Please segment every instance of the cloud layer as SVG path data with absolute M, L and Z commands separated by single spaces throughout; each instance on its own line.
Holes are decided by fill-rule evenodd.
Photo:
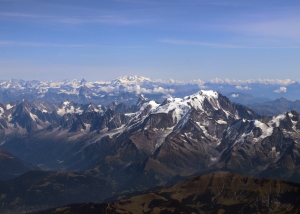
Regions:
M 280 88 L 273 91 L 276 93 L 283 93 L 287 92 L 287 88 L 285 87 L 280 87 Z

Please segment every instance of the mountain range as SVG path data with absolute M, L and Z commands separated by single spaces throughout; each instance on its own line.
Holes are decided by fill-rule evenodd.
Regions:
M 220 170 L 233 172 L 245 175 L 251 175 L 257 178 L 275 178 L 298 183 L 300 176 L 299 152 L 300 128 L 300 116 L 295 110 L 274 116 L 262 116 L 246 106 L 230 102 L 228 98 L 215 91 L 209 90 L 201 90 L 193 94 L 180 98 L 169 97 L 160 103 L 141 95 L 137 99 L 135 104 L 116 102 L 112 102 L 108 104 L 96 104 L 92 103 L 84 104 L 66 100 L 59 103 L 40 101 L 30 101 L 24 100 L 0 104 L 1 117 L 0 126 L 0 147 L 4 154 L 8 154 L 21 160 L 33 169 L 49 170 L 53 172 L 43 172 L 33 171 L 20 176 L 20 172 L 10 172 L 12 180 L 4 181 L 5 191 L 1 193 L 0 203 L 5 210 L 20 210 L 26 207 L 31 210 L 63 205 L 62 203 L 83 202 L 76 199 L 79 193 L 74 190 L 74 201 L 60 200 L 56 201 L 48 198 L 54 195 L 61 195 L 66 198 L 64 191 L 70 191 L 74 186 L 66 187 L 69 177 L 76 177 L 89 180 L 93 178 L 98 187 L 94 189 L 98 191 L 105 187 L 103 194 L 93 198 L 83 197 L 85 201 L 93 200 L 99 202 L 104 198 L 110 197 L 125 192 L 131 192 L 162 185 L 172 185 L 193 176 L 203 175 Z M 40 193 L 44 201 L 30 201 L 34 192 Z M 78 185 L 82 181 L 77 179 L 71 184 Z M 31 181 L 31 177 L 37 177 L 37 181 Z M 18 186 L 23 183 L 29 184 L 28 188 L 22 185 Z M 36 192 L 32 185 L 38 186 Z M 67 174 L 71 171 L 78 174 Z M 52 193 L 44 195 L 44 191 Z
M 281 113 L 293 110 L 300 112 L 300 101 L 298 100 L 294 101 L 290 101 L 282 97 L 281 98 L 271 101 L 260 103 L 251 104 L 247 105 L 249 107 L 259 114 L 262 115 L 266 115 L 271 116 L 281 114 Z
M 67 100 L 79 103 L 86 104 L 91 102 L 97 104 L 108 104 L 113 101 L 116 101 L 130 104 L 134 104 L 137 102 L 139 95 L 144 94 L 150 99 L 161 102 L 168 97 L 183 97 L 195 93 L 201 89 L 209 90 L 213 90 L 228 96 L 231 100 L 245 105 L 255 103 L 259 103 L 276 99 L 282 97 L 294 101 L 299 99 L 300 83 L 288 79 L 286 80 L 273 80 L 269 79 L 263 80 L 224 80 L 216 79 L 208 81 L 194 80 L 188 82 L 178 81 L 171 79 L 167 81 L 161 80 L 154 80 L 146 77 L 138 76 L 123 76 L 111 81 L 87 81 L 84 79 L 80 80 L 46 81 L 31 80 L 27 81 L 19 79 L 4 80 L 0 80 L 0 100 L 5 103 L 8 103 L 24 99 L 30 102 L 36 100 L 41 101 L 45 101 L 57 103 Z

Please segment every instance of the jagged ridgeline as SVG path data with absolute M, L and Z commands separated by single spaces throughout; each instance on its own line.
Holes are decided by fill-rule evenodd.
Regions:
M 86 104 L 91 103 L 106 105 L 113 101 L 121 102 L 133 105 L 137 102 L 139 95 L 143 93 L 147 97 L 161 103 L 167 96 L 182 97 L 196 93 L 200 89 L 212 90 L 217 91 L 227 96 L 231 101 L 245 105 L 250 105 L 261 113 L 274 115 L 287 111 L 299 109 L 299 100 L 296 102 L 288 101 L 299 99 L 300 83 L 289 80 L 285 81 L 265 79 L 267 80 L 236 81 L 232 81 L 217 79 L 205 82 L 199 79 L 187 82 L 170 80 L 166 81 L 162 80 L 154 80 L 146 77 L 136 76 L 123 76 L 111 81 L 87 81 L 84 79 L 80 80 L 48 81 L 41 81 L 35 80 L 27 81 L 19 79 L 4 80 L 0 80 L 0 101 L 8 103 L 24 99 L 30 102 L 36 101 L 56 103 L 68 100 L 77 103 L 82 103 Z M 267 102 L 277 99 L 275 108 L 272 108 L 272 103 Z M 285 93 L 278 93 L 278 89 L 282 85 Z
M 81 104 L 70 101 L 64 101 L 57 103 L 24 100 L 7 104 L 1 103 L 1 135 L 0 148 L 10 153 L 14 157 L 27 162 L 29 166 L 58 172 L 75 171 L 77 175 L 59 174 L 43 175 L 36 190 L 52 192 L 58 195 L 57 190 L 64 197 L 66 179 L 70 176 L 89 179 L 95 177 L 99 192 L 104 186 L 106 190 L 98 198 L 96 192 L 92 201 L 100 201 L 104 198 L 126 191 L 135 191 L 159 185 L 169 185 L 193 175 L 200 175 L 219 170 L 224 170 L 261 177 L 271 177 L 298 182 L 300 177 L 299 156 L 300 118 L 296 110 L 272 117 L 259 116 L 250 108 L 230 102 L 228 98 L 214 91 L 208 90 L 201 90 L 193 94 L 180 98 L 169 97 L 160 103 L 140 95 L 135 105 L 126 104 L 119 102 L 113 102 L 108 105 L 92 104 Z M 29 202 L 17 194 L 8 200 L 7 196 L 0 199 L 5 205 L 5 210 L 13 207 L 7 205 L 8 201 L 16 207 L 26 207 Z M 36 206 L 49 207 L 72 202 L 60 200 L 60 204 L 52 200 L 52 204 L 32 201 L 30 207 Z M 23 176 L 15 178 L 10 185 L 23 182 L 29 176 Z M 11 178 L 20 175 L 20 171 L 15 173 Z M 78 185 L 81 180 L 76 178 L 74 182 Z M 41 190 L 40 186 L 47 185 L 46 189 Z M 50 194 L 43 199 L 48 201 Z M 53 177 L 62 179 L 57 179 L 52 183 Z
M 54 82 L 52 81 L 39 81 L 37 80 L 27 81 L 19 79 L 4 80 L 0 80 L 0 100 L 6 103 L 24 99 L 31 102 L 35 100 L 54 103 L 61 102 L 67 100 L 79 103 L 84 103 L 107 104 L 113 101 L 122 101 L 123 103 L 134 104 L 137 102 L 140 93 L 146 94 L 150 98 L 161 102 L 164 98 L 170 94 L 177 96 L 184 96 L 195 92 L 199 90 L 199 86 L 196 81 L 195 83 L 187 83 L 176 81 L 153 80 L 145 77 L 134 75 L 136 76 L 124 76 L 108 82 L 102 81 L 87 81 L 83 78 L 81 81 L 75 80 L 67 80 Z

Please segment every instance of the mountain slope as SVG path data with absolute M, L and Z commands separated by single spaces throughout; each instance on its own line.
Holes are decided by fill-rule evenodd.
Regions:
M 102 199 L 111 195 L 113 190 L 112 184 L 105 180 L 85 175 L 79 173 L 67 172 L 66 173 L 60 172 L 60 173 L 48 171 L 49 172 L 41 171 L 30 171 L 12 180 L 6 181 L 0 181 L 1 192 L 0 203 L 0 207 L 1 213 L 21 213 L 26 211 L 44 209 L 51 207 L 59 206 L 70 203 L 77 203 L 89 201 L 96 201 L 100 202 Z
M 225 95 L 230 99 L 230 101 L 244 105 L 249 105 L 271 101 L 270 99 L 262 97 L 257 97 L 247 94 L 239 92 L 233 92 Z M 259 113 L 258 111 L 257 113 Z
M 244 119 L 237 122 L 225 133 L 225 136 L 217 149 L 224 151 L 215 165 L 213 167 L 224 170 L 230 170 L 238 173 L 249 174 L 259 177 L 272 177 L 279 178 L 291 181 L 298 182 L 300 177 L 299 169 L 300 169 L 299 160 L 298 162 L 300 156 L 298 143 L 300 139 L 299 131 L 300 117 L 298 113 L 294 111 L 293 112 L 267 118 L 261 118 L 257 120 L 246 120 Z
M 46 213 L 60 214 L 65 213 L 131 213 L 222 213 L 296 213 L 300 211 L 299 201 L 300 202 L 300 184 L 286 182 L 274 179 L 255 179 L 249 176 L 244 176 L 228 172 L 223 172 L 219 171 L 214 173 L 197 177 L 192 177 L 187 180 L 170 187 L 166 187 L 154 190 L 145 191 L 132 197 L 108 204 L 95 204 L 91 203 L 70 205 L 50 210 L 38 212 L 39 214 Z
M 32 170 L 36 170 L 39 169 L 38 167 L 27 163 L 15 157 L 4 150 L 2 149 L 0 149 L 0 180 L 6 180 L 14 178 L 22 174 Z

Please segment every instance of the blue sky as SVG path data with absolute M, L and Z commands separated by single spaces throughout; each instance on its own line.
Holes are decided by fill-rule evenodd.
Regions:
M 255 0 L 251 1 L 231 0 L 226 1 L 200 0 L 181 1 L 177 0 L 103 0 L 99 1 L 59 0 L 0 0 L 0 79 L 7 79 L 14 78 L 48 80 L 78 79 L 85 78 L 90 81 L 101 80 L 110 80 L 125 75 L 139 75 L 159 79 L 167 79 L 171 78 L 186 81 L 194 79 L 209 80 L 213 78 L 246 79 L 299 79 L 300 57 L 300 1 L 273 1 Z

